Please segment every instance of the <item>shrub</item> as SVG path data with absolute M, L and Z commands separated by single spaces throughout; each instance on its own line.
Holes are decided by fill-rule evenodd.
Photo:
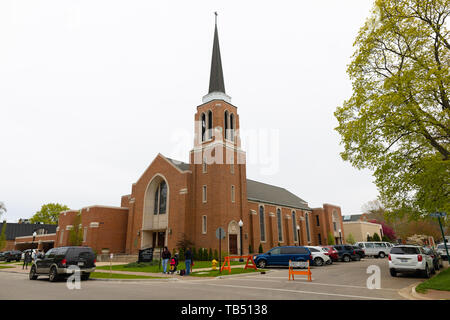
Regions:
M 253 253 L 253 249 L 250 243 L 249 248 L 249 253 L 252 254 Z
M 214 259 L 218 261 L 219 257 L 218 256 L 218 251 L 216 248 L 214 251 Z
M 208 257 L 208 261 L 212 261 L 213 257 L 213 253 L 211 248 L 210 247 Z
M 330 245 L 335 245 L 335 240 L 333 234 L 330 232 L 329 231 L 327 238 L 327 244 Z
M 261 243 L 259 246 L 258 253 L 263 253 L 263 248 Z
M 372 236 L 372 241 L 381 241 L 380 236 L 379 237 L 378 233 L 374 233 L 373 238 Z

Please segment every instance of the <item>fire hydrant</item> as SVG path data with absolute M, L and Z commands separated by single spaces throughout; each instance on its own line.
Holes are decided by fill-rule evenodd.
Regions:
M 218 261 L 217 262 L 214 258 L 212 261 L 212 270 L 216 270 L 216 268 Z

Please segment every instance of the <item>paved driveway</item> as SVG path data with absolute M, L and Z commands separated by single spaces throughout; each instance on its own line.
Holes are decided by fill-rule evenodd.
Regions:
M 393 299 L 404 299 L 397 291 L 421 280 L 423 278 L 402 276 L 393 278 L 389 275 L 388 259 L 374 259 L 369 258 L 358 262 L 336 263 L 330 266 L 312 268 L 312 282 L 307 282 L 303 276 L 296 276 L 296 280 L 288 281 L 288 268 L 273 268 L 266 274 L 251 274 L 213 279 L 207 279 L 192 277 L 180 277 L 178 281 L 157 280 L 149 281 L 103 281 L 93 280 L 82 282 L 80 290 L 68 290 L 65 282 L 49 283 L 45 276 L 36 281 L 30 281 L 26 274 L 0 272 L 0 287 L 12 288 L 15 290 L 0 290 L 0 299 L 140 299 L 170 299 L 209 300 L 213 299 L 227 300 L 231 299 L 252 300 L 263 300 L 267 299 L 284 300 L 293 300 L 306 299 L 310 300 L 355 299 L 374 299 L 378 300 Z M 381 289 L 367 289 L 366 284 L 367 279 L 371 274 L 365 273 L 370 265 L 375 265 L 381 268 Z

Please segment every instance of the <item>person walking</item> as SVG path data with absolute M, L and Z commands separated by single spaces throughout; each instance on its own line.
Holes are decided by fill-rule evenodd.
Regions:
M 30 251 L 26 251 L 24 255 L 24 258 L 23 269 L 27 270 L 28 265 L 31 261 L 31 255 Z
M 191 249 L 189 248 L 188 247 L 185 253 L 185 259 L 186 271 L 186 275 L 188 275 L 190 274 L 191 264 L 193 263 L 193 259 Z
M 163 274 L 169 273 L 167 271 L 167 267 L 169 259 L 171 258 L 171 254 L 167 247 L 164 247 L 164 249 L 162 253 L 163 270 Z

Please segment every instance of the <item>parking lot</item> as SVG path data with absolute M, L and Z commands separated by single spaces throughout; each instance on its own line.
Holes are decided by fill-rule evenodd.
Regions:
M 0 286 L 14 288 L 14 290 L 0 290 L 0 299 L 72 299 L 182 299 L 205 300 L 217 299 L 263 300 L 267 299 L 296 300 L 306 299 L 311 300 L 345 300 L 350 299 L 365 300 L 369 299 L 376 300 L 407 299 L 398 291 L 424 279 L 418 277 L 401 275 L 395 278 L 390 276 L 388 268 L 388 259 L 367 258 L 360 261 L 344 262 L 337 262 L 327 266 L 319 267 L 312 267 L 312 282 L 306 281 L 306 276 L 296 276 L 294 281 L 288 279 L 288 268 L 269 268 L 269 272 L 265 274 L 256 273 L 236 276 L 226 276 L 219 278 L 213 278 L 180 277 L 176 280 L 126 281 L 111 281 L 89 280 L 81 283 L 81 289 L 68 290 L 65 282 L 49 283 L 45 276 L 36 281 L 30 281 L 27 274 L 12 273 L 5 271 L 0 272 Z M 372 265 L 378 266 L 380 270 L 380 289 L 368 289 L 366 283 L 371 274 L 367 274 L 367 268 Z

